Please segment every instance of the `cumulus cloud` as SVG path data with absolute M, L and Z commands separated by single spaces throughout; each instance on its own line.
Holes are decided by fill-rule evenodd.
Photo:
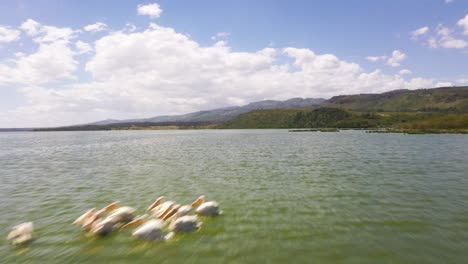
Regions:
M 28 55 L 20 52 L 15 54 L 15 58 L 0 63 L 0 86 L 7 85 L 37 85 L 51 83 L 61 80 L 74 79 L 73 72 L 77 69 L 78 63 L 73 57 L 76 53 L 70 48 L 70 39 L 74 37 L 74 31 L 69 28 L 61 28 L 43 25 L 31 19 L 27 19 L 20 27 L 29 36 L 33 37 L 38 46 L 36 51 Z
M 399 74 L 402 75 L 408 75 L 413 73 L 409 70 L 407 69 L 403 69 L 399 71 Z
M 21 32 L 18 30 L 12 29 L 11 27 L 5 26 L 0 25 L 0 43 L 6 43 L 15 41 L 19 40 Z
M 123 29 L 124 32 L 128 33 L 135 32 L 137 28 L 134 24 L 130 23 L 126 23 L 125 27 Z
M 89 53 L 93 50 L 92 49 L 91 45 L 80 40 L 78 40 L 75 44 L 76 49 L 78 54 L 84 54 Z
M 411 33 L 412 38 L 416 39 L 419 35 L 420 36 L 427 34 L 429 31 L 429 27 L 425 26 L 415 30 L 412 32 Z
M 369 56 L 367 57 L 366 58 L 366 59 L 373 62 L 384 61 L 389 57 L 385 56 Z
M 468 41 L 462 38 L 456 30 L 440 24 L 430 32 L 429 27 L 423 27 L 412 32 L 411 33 L 412 39 L 420 39 L 424 45 L 426 45 L 432 48 L 460 49 L 465 49 L 468 45 Z M 457 23 L 457 25 L 463 28 L 462 34 L 468 35 L 468 13 L 464 18 L 460 19 Z
M 203 46 L 186 35 L 177 32 L 172 28 L 151 24 L 149 28 L 141 32 L 114 32 L 95 41 L 93 56 L 85 63 L 85 70 L 91 77 L 90 81 L 67 84 L 57 88 L 43 82 L 44 76 L 55 76 L 55 80 L 59 78 L 74 78 L 71 74 L 76 67 L 74 60 L 64 61 L 62 56 L 55 58 L 59 54 L 69 52 L 67 58 L 73 58 L 73 53 L 62 40 L 53 44 L 42 44 L 41 59 L 35 54 L 18 58 L 30 64 L 43 63 L 27 68 L 36 70 L 24 73 L 23 77 L 35 76 L 20 90 L 29 103 L 17 109 L 0 115 L 0 124 L 7 126 L 55 126 L 89 122 L 107 118 L 129 118 L 146 117 L 165 114 L 178 114 L 230 105 L 238 105 L 265 99 L 275 99 L 282 100 L 294 97 L 329 97 L 333 95 L 389 91 L 395 89 L 412 89 L 437 86 L 436 82 L 430 79 L 418 78 L 405 79 L 402 75 L 389 75 L 378 70 L 366 72 L 358 64 L 341 59 L 333 54 L 317 54 L 309 49 L 291 47 L 281 48 L 267 47 L 254 52 L 244 52 L 234 51 L 225 43 L 220 41 L 208 46 Z M 43 69 L 48 69 L 50 62 L 57 62 L 54 72 L 39 72 Z M 23 74 L 24 70 L 18 69 L 0 77 Z M 398 64 L 402 55 L 397 52 L 396 56 L 392 56 Z M 77 42 L 76 46 L 80 45 L 84 47 L 83 43 Z
M 34 37 L 34 42 L 39 43 L 49 43 L 61 40 L 68 41 L 75 37 L 75 31 L 70 28 L 66 27 L 61 27 L 49 26 L 43 25 L 31 19 L 29 19 L 22 23 L 20 27 L 27 35 Z
M 159 4 L 155 3 L 151 3 L 153 4 L 139 5 L 138 5 L 137 9 L 138 15 L 146 15 L 150 17 L 151 18 L 159 18 L 163 10 L 161 9 Z
M 212 40 L 223 39 L 227 38 L 230 34 L 229 32 L 219 32 L 217 33 L 213 36 L 211 38 Z
M 467 42 L 466 41 L 462 39 L 458 39 L 453 36 L 452 30 L 444 26 L 440 25 L 436 28 L 436 36 L 431 37 L 428 41 L 428 45 L 433 48 L 446 48 L 461 49 L 466 47 L 467 46 Z
M 398 50 L 394 50 L 392 53 L 392 56 L 387 60 L 386 64 L 392 67 L 399 67 L 401 62 L 406 59 L 407 55 L 402 52 Z
M 98 32 L 103 31 L 107 29 L 107 25 L 106 24 L 101 22 L 96 22 L 98 23 L 88 25 L 83 28 L 85 31 L 92 32 Z
M 460 19 L 457 23 L 457 25 L 463 28 L 464 30 L 463 34 L 468 35 L 468 13 L 464 18 Z
M 77 63 L 73 58 L 74 53 L 69 47 L 67 42 L 62 40 L 46 44 L 41 44 L 36 52 L 30 55 L 26 56 L 23 54 L 13 61 L 12 65 L 0 63 L 0 85 L 11 84 L 28 84 L 32 85 L 37 84 L 43 84 L 58 81 L 56 80 L 73 79 L 72 73 L 77 69 Z

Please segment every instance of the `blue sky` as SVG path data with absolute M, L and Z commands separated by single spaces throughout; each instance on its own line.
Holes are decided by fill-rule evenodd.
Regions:
M 229 105 L 236 105 L 264 99 L 286 99 L 292 97 L 328 97 L 340 94 L 387 91 L 394 89 L 414 89 L 448 85 L 463 85 L 468 83 L 468 0 L 376 1 L 181 1 L 173 0 L 152 2 L 132 1 L 42 1 L 0 1 L 0 127 L 68 125 L 108 118 L 130 118 L 182 113 Z M 102 31 L 85 30 L 86 26 L 99 23 L 104 26 Z

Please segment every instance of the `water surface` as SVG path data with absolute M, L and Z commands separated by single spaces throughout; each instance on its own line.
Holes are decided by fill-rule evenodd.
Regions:
M 432 135 L 366 134 L 360 131 L 349 131 L 337 133 L 289 133 L 285 130 L 199 130 L 195 131 L 133 131 L 0 133 L 0 231 L 4 238 L 13 224 L 34 220 L 37 240 L 28 247 L 14 249 L 2 238 L 0 244 L 0 259 L 2 263 L 29 263 L 102 262 L 135 263 L 332 263 L 466 263 L 468 256 L 468 135 Z M 95 238 L 82 232 L 70 223 L 87 208 L 103 206 L 115 200 L 134 207 L 141 213 L 157 197 L 162 195 L 182 203 L 189 203 L 202 193 L 221 204 L 224 215 L 216 218 L 204 219 L 202 229 L 195 233 L 177 236 L 172 241 L 151 243 L 138 241 L 130 237 L 130 230 L 116 233 L 106 238 Z

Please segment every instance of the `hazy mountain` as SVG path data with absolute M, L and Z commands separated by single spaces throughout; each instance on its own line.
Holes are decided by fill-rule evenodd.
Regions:
M 234 118 L 241 114 L 254 110 L 263 109 L 282 109 L 305 108 L 316 106 L 327 100 L 320 98 L 292 98 L 284 101 L 267 100 L 250 103 L 246 105 L 220 108 L 211 110 L 201 111 L 180 115 L 166 116 L 158 116 L 149 118 L 137 119 L 130 119 L 122 120 L 108 119 L 88 124 L 86 125 L 105 125 L 121 123 L 131 123 L 148 122 L 152 123 L 171 122 L 223 122 Z

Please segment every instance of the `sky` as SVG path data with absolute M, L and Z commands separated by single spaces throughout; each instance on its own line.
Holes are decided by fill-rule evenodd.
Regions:
M 161 115 L 181 114 L 227 106 L 242 105 L 255 101 L 270 99 L 283 100 L 295 97 L 329 98 L 336 95 L 364 93 L 378 93 L 398 89 L 414 89 L 468 85 L 468 0 L 422 0 L 418 1 L 396 0 L 335 0 L 311 1 L 288 0 L 228 1 L 210 0 L 188 1 L 177 0 L 143 1 L 33 0 L 0 0 L 0 127 L 46 127 L 88 123 L 105 119 L 145 118 Z

